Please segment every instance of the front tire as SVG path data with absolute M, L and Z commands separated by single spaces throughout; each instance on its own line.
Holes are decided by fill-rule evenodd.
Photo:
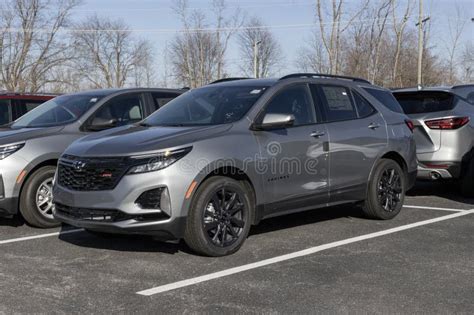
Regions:
M 387 159 L 381 159 L 376 165 L 368 186 L 367 196 L 363 206 L 363 211 L 366 216 L 373 219 L 387 220 L 393 218 L 398 215 L 402 208 L 405 196 L 407 176 L 400 166 L 395 161 Z
M 27 180 L 23 188 L 20 198 L 20 212 L 27 223 L 35 227 L 44 228 L 51 228 L 59 226 L 61 224 L 53 218 L 52 188 L 52 184 L 56 168 L 52 166 L 45 166 L 35 171 Z
M 188 215 L 184 238 L 187 245 L 194 251 L 203 255 L 214 257 L 229 255 L 235 253 L 241 247 L 248 235 L 250 229 L 253 216 L 253 206 L 251 200 L 251 194 L 241 182 L 226 177 L 216 176 L 205 181 L 197 190 L 190 208 Z

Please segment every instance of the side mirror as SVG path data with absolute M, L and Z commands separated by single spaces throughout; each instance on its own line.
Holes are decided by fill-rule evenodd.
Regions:
M 290 114 L 266 114 L 263 119 L 262 123 L 254 125 L 252 129 L 261 130 L 276 129 L 280 128 L 284 128 L 292 126 L 294 123 L 295 119 L 294 115 Z
M 92 131 L 100 131 L 113 128 L 117 126 L 117 119 L 110 119 L 108 120 L 99 118 L 95 118 L 89 126 L 88 129 Z

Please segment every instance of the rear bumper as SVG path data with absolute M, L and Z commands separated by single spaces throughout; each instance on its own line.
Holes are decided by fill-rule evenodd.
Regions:
M 425 180 L 450 179 L 456 179 L 460 177 L 461 173 L 461 163 L 457 162 L 428 162 L 424 163 L 419 161 L 418 168 L 418 178 Z

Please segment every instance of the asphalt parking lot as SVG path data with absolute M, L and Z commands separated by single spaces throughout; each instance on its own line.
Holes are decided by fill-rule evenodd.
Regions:
M 253 229 L 243 248 L 233 256 L 221 258 L 207 258 L 193 255 L 184 244 L 160 243 L 147 238 L 121 236 L 102 238 L 66 227 L 54 230 L 39 230 L 31 228 L 16 220 L 0 219 L 0 313 L 125 313 L 192 312 L 307 313 L 321 312 L 354 313 L 472 313 L 474 309 L 474 232 L 474 200 L 459 198 L 455 186 L 435 183 L 418 183 L 406 199 L 406 206 L 398 217 L 390 221 L 376 221 L 364 219 L 358 209 L 352 206 L 337 207 L 266 220 Z

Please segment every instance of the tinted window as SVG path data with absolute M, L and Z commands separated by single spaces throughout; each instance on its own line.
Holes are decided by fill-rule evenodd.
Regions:
M 174 99 L 157 111 L 144 121 L 144 124 L 155 126 L 175 126 L 198 125 L 210 125 L 230 123 L 234 122 L 242 118 L 255 103 L 265 91 L 267 87 L 241 86 L 207 86 L 202 88 L 191 90 Z
M 154 106 L 155 110 L 159 109 L 170 101 L 178 96 L 178 94 L 170 93 L 162 92 L 164 93 L 158 92 L 156 93 L 151 93 L 152 97 L 154 101 Z
M 295 118 L 294 126 L 315 123 L 315 116 L 311 98 L 306 85 L 299 85 L 286 88 L 275 96 L 268 104 L 265 111 L 266 114 L 293 114 Z
M 10 123 L 11 119 L 11 111 L 10 100 L 0 100 L 0 125 L 4 125 Z
M 400 105 L 395 98 L 392 93 L 388 91 L 370 88 L 364 88 L 364 90 L 370 94 L 382 104 L 392 111 L 399 113 L 403 113 L 403 111 Z
M 355 119 L 357 118 L 357 113 L 355 108 L 351 100 L 351 96 L 350 92 L 347 88 L 338 86 L 321 86 L 322 95 L 325 99 L 326 103 L 324 109 L 326 115 L 326 119 L 328 122 Z
M 451 94 L 443 92 L 425 92 L 421 92 L 405 93 L 394 93 L 394 95 L 400 104 L 406 114 L 413 114 L 426 113 L 450 110 L 454 108 L 454 104 L 453 97 Z
M 38 107 L 19 118 L 12 126 L 12 128 L 29 128 L 55 126 L 71 123 L 77 121 L 82 115 L 99 101 L 102 96 L 74 94 L 72 95 L 67 95 L 59 96 L 38 106 Z
M 106 124 L 113 121 L 115 122 L 116 126 L 121 126 L 141 121 L 144 118 L 143 113 L 143 104 L 141 94 L 134 94 L 132 95 L 118 96 L 109 101 L 96 112 L 92 121 L 92 125 L 99 125 Z
M 375 113 L 375 110 L 369 102 L 364 98 L 357 93 L 354 92 L 353 94 L 359 116 L 361 118 L 367 117 Z
M 474 105 L 474 85 L 467 85 L 465 86 L 458 86 L 453 88 L 453 91 L 458 95 L 467 100 L 469 103 Z

